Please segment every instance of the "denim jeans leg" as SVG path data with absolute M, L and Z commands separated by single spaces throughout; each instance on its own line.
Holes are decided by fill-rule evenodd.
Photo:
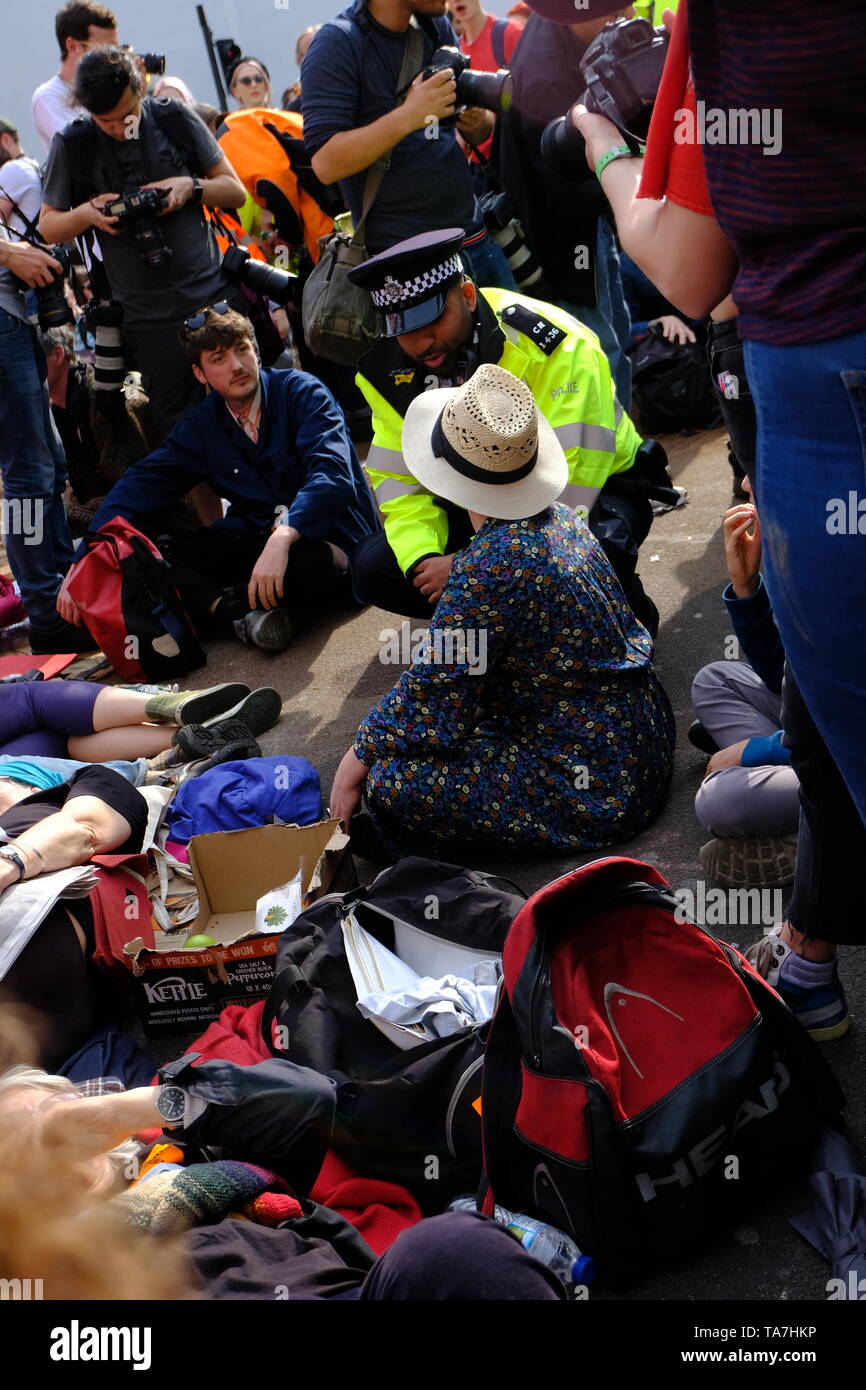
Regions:
M 631 406 L 631 361 L 627 354 L 631 333 L 631 321 L 624 294 L 618 249 L 614 232 L 605 219 L 599 218 L 596 251 L 596 287 L 597 305 L 593 308 L 560 300 L 561 307 L 570 312 L 597 335 L 609 362 L 618 400 L 627 412 Z
M 866 707 L 866 540 L 866 332 L 804 346 L 780 347 L 754 341 L 746 342 L 746 367 L 758 417 L 757 469 L 766 580 L 788 661 L 809 712 L 842 775 L 861 817 L 866 822 L 866 742 L 863 738 L 863 712 Z
M 517 287 L 512 272 L 501 248 L 489 232 L 482 240 L 468 247 L 463 247 L 461 254 L 467 267 L 468 273 L 478 289 L 488 287 L 516 291 Z
M 44 358 L 31 325 L 0 308 L 0 472 L 3 478 L 5 539 L 8 558 L 32 624 L 47 627 L 57 620 L 55 601 L 60 582 L 72 561 L 72 544 L 62 498 L 66 477 L 65 457 L 49 409 Z

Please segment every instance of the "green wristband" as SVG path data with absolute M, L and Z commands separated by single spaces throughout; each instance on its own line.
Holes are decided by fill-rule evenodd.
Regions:
M 621 158 L 634 158 L 635 156 L 632 150 L 627 145 L 619 145 L 614 147 L 610 150 L 600 159 L 595 167 L 595 176 L 599 180 L 605 168 L 612 162 Z

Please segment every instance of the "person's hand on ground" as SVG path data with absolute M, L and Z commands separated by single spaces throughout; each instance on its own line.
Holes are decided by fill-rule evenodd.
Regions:
M 447 581 L 454 555 L 452 554 L 442 556 L 430 556 L 423 560 L 415 567 L 412 578 L 413 584 L 433 606 L 437 602 Z
M 292 538 L 291 528 L 278 527 L 269 537 L 252 573 L 248 587 L 248 601 L 251 609 L 258 607 L 269 609 L 275 608 L 284 597 L 284 581 Z
M 56 598 L 56 608 L 62 619 L 75 626 L 83 626 L 83 620 L 80 608 L 70 595 L 68 591 L 70 582 L 75 574 L 78 567 L 75 563 L 67 573 L 62 582 Z
M 709 760 L 705 774 L 705 778 L 721 770 L 732 767 L 740 766 L 742 762 L 742 754 L 748 740 L 742 740 L 716 752 Z
M 692 343 L 696 342 L 696 336 L 692 329 L 677 315 L 663 315 L 650 322 L 650 326 L 658 325 L 665 339 L 670 342 L 679 344 Z
M 749 597 L 757 590 L 761 561 L 761 538 L 760 523 L 755 506 L 751 503 L 739 503 L 725 513 L 723 526 L 726 562 L 735 596 L 739 598 Z
M 360 809 L 363 787 L 369 772 L 369 767 L 355 756 L 354 750 L 350 748 L 343 757 L 335 775 L 331 791 L 329 803 L 330 814 L 341 821 L 344 828 L 348 833 L 353 815 Z

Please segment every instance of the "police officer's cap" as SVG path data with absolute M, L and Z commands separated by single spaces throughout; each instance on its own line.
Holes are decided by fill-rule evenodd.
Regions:
M 403 241 L 349 271 L 349 280 L 369 292 L 384 321 L 384 336 L 393 337 L 411 332 L 437 319 L 443 313 L 450 288 L 465 271 L 460 254 L 465 234 L 459 227 L 419 235 Z

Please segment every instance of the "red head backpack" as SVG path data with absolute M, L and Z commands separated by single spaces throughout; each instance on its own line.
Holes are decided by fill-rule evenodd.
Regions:
M 487 1200 L 535 1215 L 570 1233 L 584 1252 L 595 1256 L 608 1283 L 624 1283 L 646 1270 L 694 1250 L 728 1225 L 739 1223 L 749 1203 L 766 1192 L 765 1180 L 793 1173 L 824 1125 L 835 1122 L 844 1099 L 822 1055 L 788 1008 L 739 953 L 685 920 L 669 885 L 653 867 L 625 858 L 606 858 L 583 867 L 536 892 L 514 919 L 503 954 L 504 986 L 488 1038 L 483 1075 L 482 1111 Z
M 169 567 L 156 546 L 129 522 L 117 516 L 86 538 L 91 548 L 75 566 L 67 590 L 79 607 L 93 638 L 120 675 L 133 679 L 164 680 L 181 676 L 204 663 L 206 657 L 174 585 Z

